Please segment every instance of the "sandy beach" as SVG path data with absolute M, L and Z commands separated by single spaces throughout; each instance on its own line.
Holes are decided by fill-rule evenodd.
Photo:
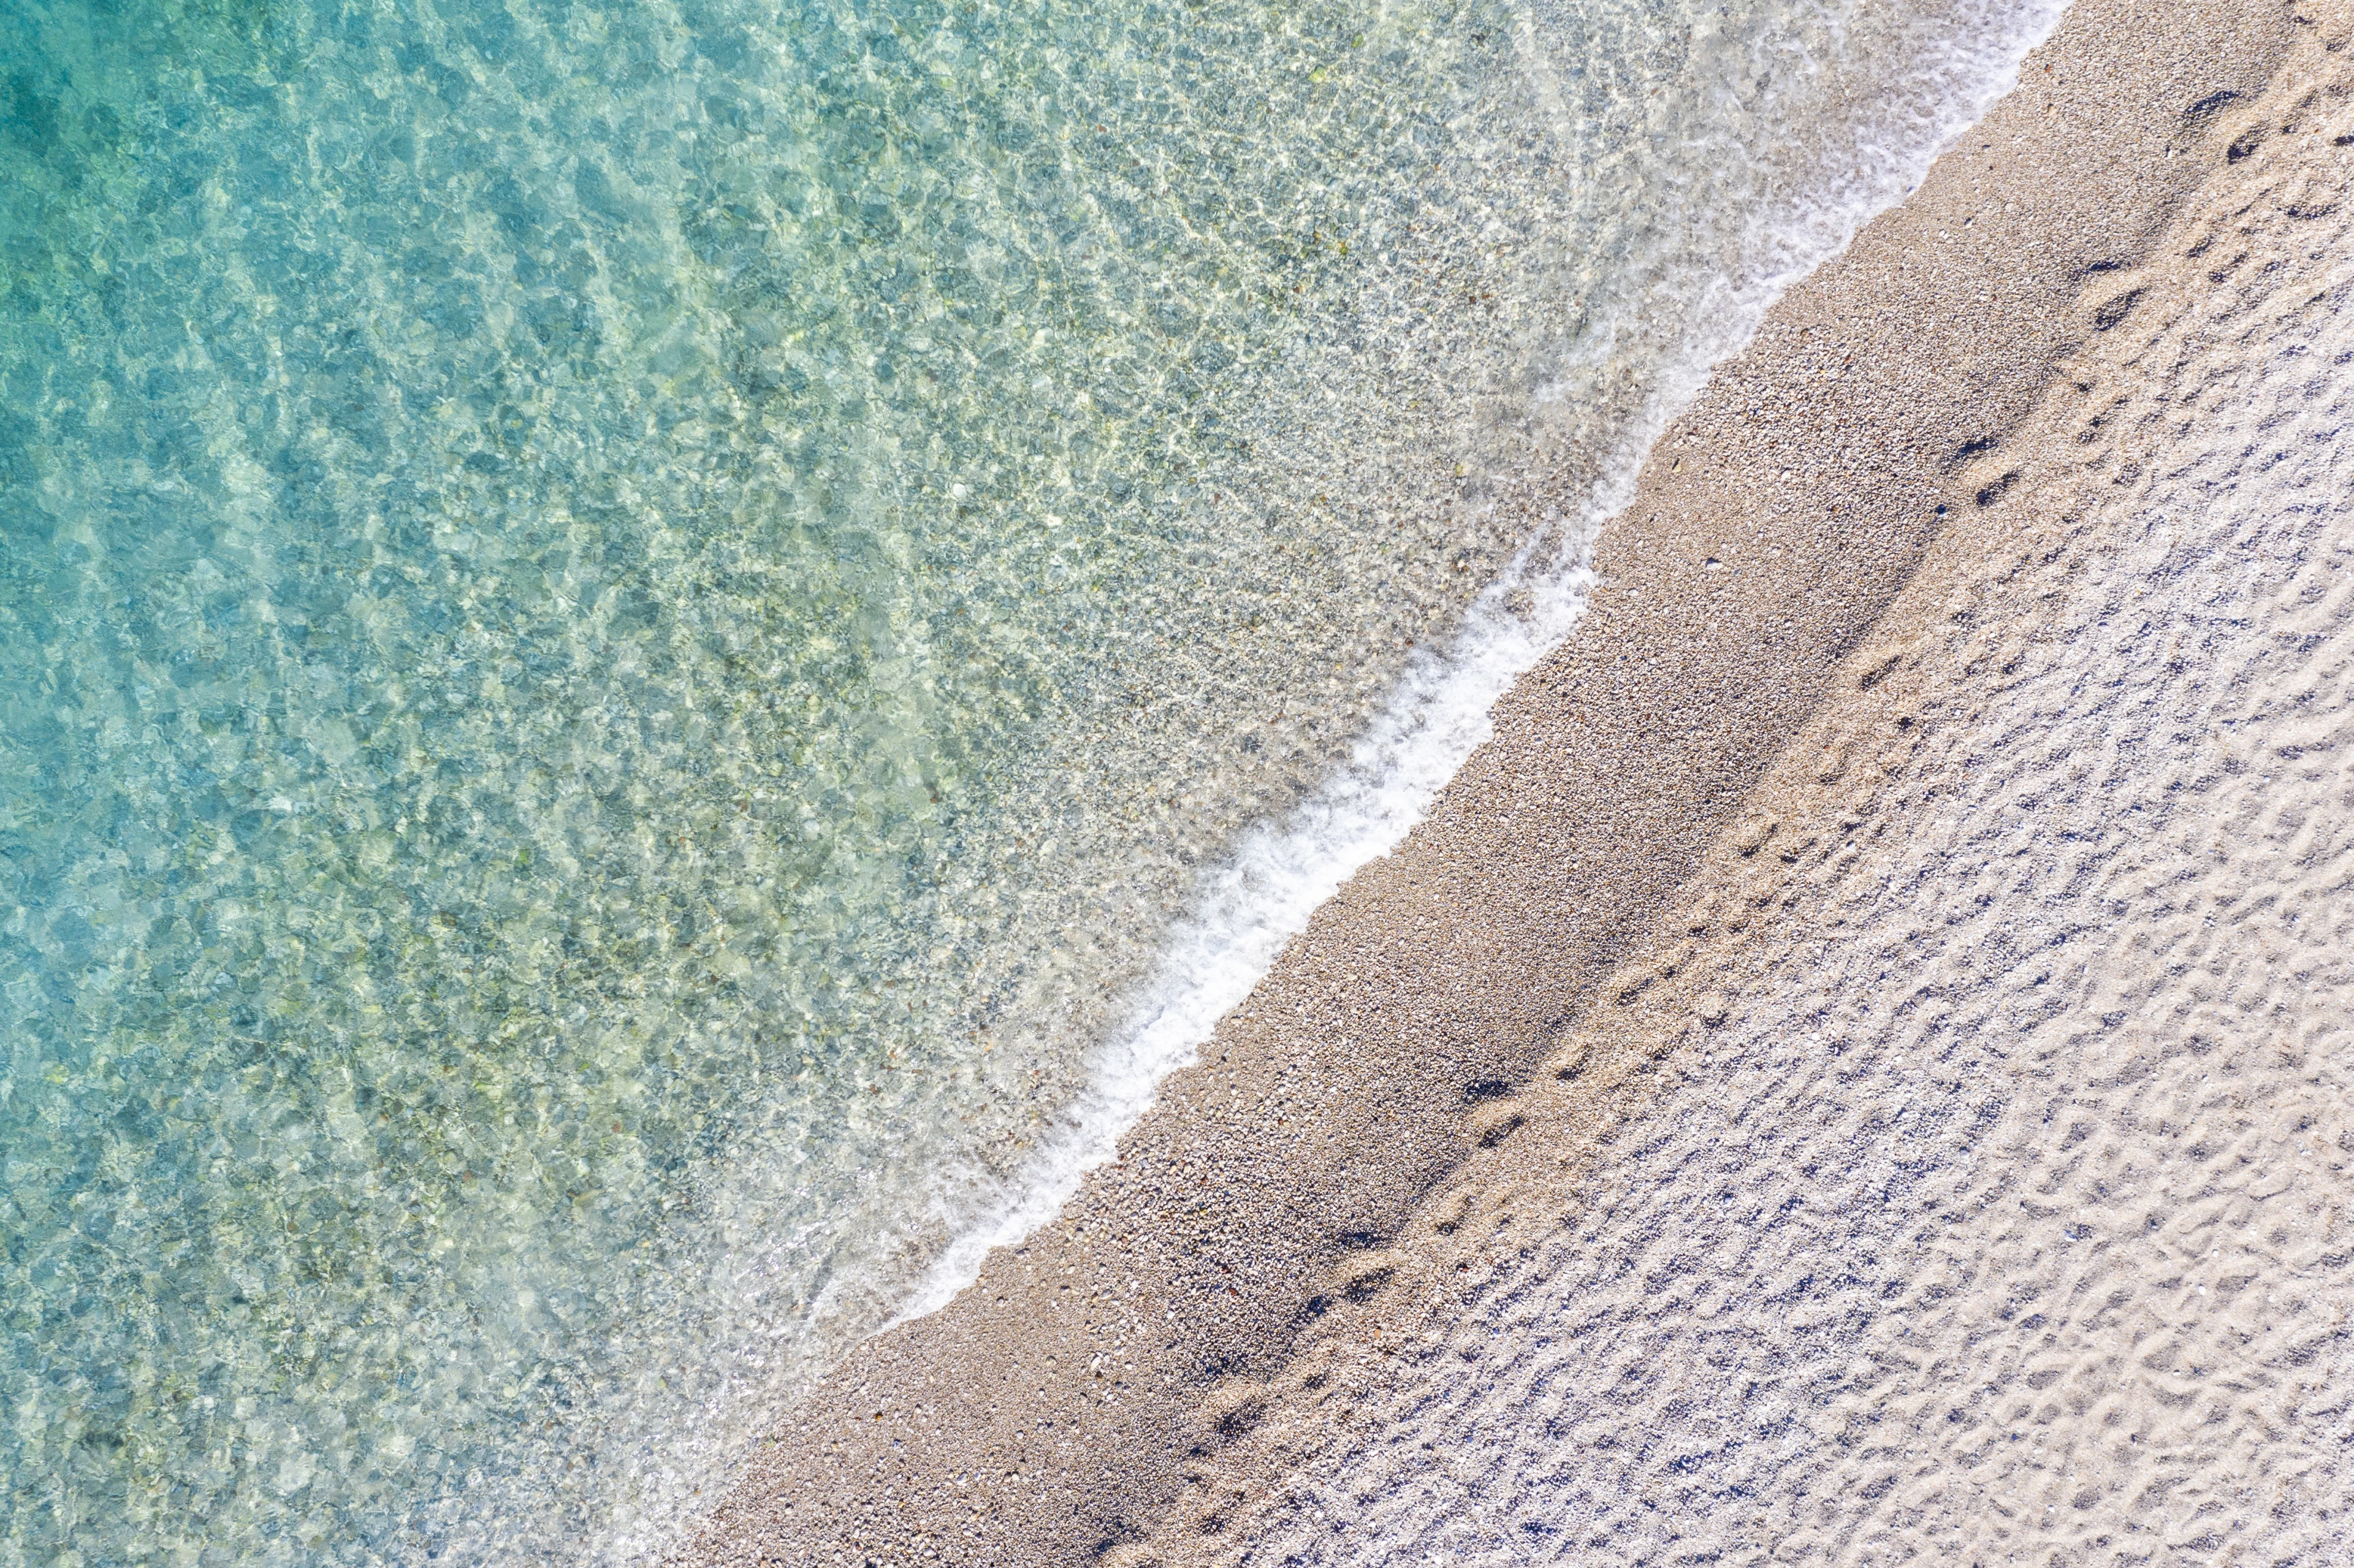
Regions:
M 1520 1561 L 1522 1557 L 2111 1562 L 2341 1553 L 2354 1486 L 2343 1470 L 2349 1239 L 2347 719 L 2354 537 L 2339 433 L 2354 404 L 2345 188 L 2354 134 L 2345 6 L 2080 0 L 2008 97 L 1903 203 L 1790 294 L 1650 453 L 1635 502 L 1599 542 L 1600 588 L 1578 630 L 1499 706 L 1495 731 L 1407 842 L 1336 896 L 1062 1214 L 939 1312 L 871 1340 L 779 1420 L 761 1458 L 673 1555 L 680 1563 Z

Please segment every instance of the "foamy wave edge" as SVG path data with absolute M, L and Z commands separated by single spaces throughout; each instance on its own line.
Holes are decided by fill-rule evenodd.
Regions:
M 1492 735 L 1491 709 L 1517 680 L 1569 636 L 1597 579 L 1590 567 L 1595 539 L 1631 501 L 1643 462 L 1661 433 L 1696 397 L 1719 363 L 1743 350 L 1787 289 L 1846 249 L 1867 224 L 1915 191 L 1933 162 L 2017 85 L 2024 58 L 2055 29 L 2071 0 L 2042 0 L 1966 39 L 1930 69 L 1955 81 L 1943 118 L 1917 143 L 1873 147 L 1879 161 L 1768 234 L 1751 278 L 1725 280 L 1692 317 L 1716 327 L 1690 336 L 1576 509 L 1531 539 L 1467 610 L 1463 624 L 1442 652 L 1419 651 L 1346 763 L 1284 821 L 1254 826 L 1202 881 L 1129 1020 L 1096 1054 L 1089 1081 L 997 1201 L 940 1251 L 885 1330 L 937 1312 L 975 1280 L 991 1251 L 1020 1244 L 1060 1213 L 1090 1171 L 1116 1159 L 1119 1142 L 1152 1106 L 1162 1079 L 1194 1062 L 1219 1020 L 1245 1001 L 1314 912 L 1363 866 L 1397 848 L 1471 754 Z

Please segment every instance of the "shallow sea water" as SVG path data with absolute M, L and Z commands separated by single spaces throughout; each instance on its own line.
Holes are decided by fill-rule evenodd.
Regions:
M 1537 585 L 1497 613 L 1529 615 L 1575 566 L 1614 465 L 1785 280 L 1904 187 L 1956 101 L 2016 57 L 2018 6 L 1774 3 L 877 5 L 18 3 L 0 22 L 0 1564 L 573 1561 L 625 1552 L 721 1478 L 781 1394 L 895 1308 L 943 1243 L 1002 1200 L 1116 1032 L 1208 866 L 1327 775 L 1405 671 L 1501 572 Z
M 1600 992 L 1622 1002 L 1590 1012 L 1502 1111 L 1522 1132 L 1475 1157 L 1391 1245 L 1379 1291 L 1335 1307 L 1278 1378 L 1225 1394 L 1255 1414 L 1132 1560 L 1185 1567 L 1543 1563 L 2338 1564 L 2354 1560 L 2354 1061 L 2346 1027 L 2354 1005 L 2354 217 L 2306 198 L 2338 183 L 2354 123 L 2354 69 L 2312 42 L 2210 143 L 2213 170 L 2115 290 L 2137 291 L 2133 325 L 2081 346 L 2053 394 L 1959 485 L 2011 473 L 2002 494 L 1951 524 L 1723 840 Z

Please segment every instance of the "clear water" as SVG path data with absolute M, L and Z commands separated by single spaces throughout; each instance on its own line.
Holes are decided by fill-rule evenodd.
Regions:
M 723 1476 L 782 1393 L 903 1300 L 928 1259 L 1021 1181 L 1202 883 L 1242 830 L 1305 799 L 1409 668 L 1505 566 L 1542 582 L 1575 565 L 1582 507 L 1654 415 L 1786 276 L 1892 195 L 2026 34 L 2019 5 L 1817 0 L 1058 5 L 0 0 L 0 1564 L 563 1562 L 633 1550 Z

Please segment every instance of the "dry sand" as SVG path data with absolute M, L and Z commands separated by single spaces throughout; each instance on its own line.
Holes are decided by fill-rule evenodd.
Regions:
M 1497 731 L 1405 845 L 1337 896 L 1063 1215 L 940 1313 L 871 1341 L 779 1423 L 776 1444 L 679 1554 L 708 1563 L 1543 1557 L 2149 1559 L 2163 1551 L 2341 1555 L 2347 1274 L 2343 943 L 2348 529 L 2334 450 L 2354 332 L 2339 324 L 2349 118 L 2343 5 L 2079 4 L 2010 97 L 1898 208 L 1790 297 L 1655 450 L 1635 505 L 1601 544 L 1606 588 L 1571 641 L 1499 706 Z
M 1497 1104 L 1501 1145 L 1474 1159 L 1374 1265 L 1392 1270 L 1377 1302 L 1331 1314 L 1291 1368 L 1250 1395 L 1251 1429 L 1199 1464 L 1185 1504 L 1134 1562 L 1587 1561 L 2353 1562 L 2354 1057 L 2354 68 L 2306 58 L 2232 124 L 2243 167 L 2194 196 L 2146 265 L 2111 280 L 2133 309 L 2070 362 L 2037 414 L 1970 471 L 1987 498 L 1956 520 L 1678 903 L 1531 1087 Z

